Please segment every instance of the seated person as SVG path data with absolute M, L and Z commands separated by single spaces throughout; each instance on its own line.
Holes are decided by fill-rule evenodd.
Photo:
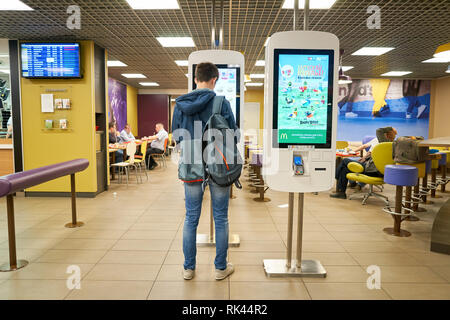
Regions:
M 371 156 L 371 153 L 374 147 L 380 142 L 377 138 L 375 138 L 366 144 L 359 147 L 354 151 L 359 151 L 364 149 L 370 147 L 369 152 L 362 158 L 358 160 L 351 159 L 347 158 L 342 161 L 340 165 L 336 169 L 336 173 L 335 177 L 337 181 L 337 192 L 330 194 L 330 197 L 337 198 L 346 199 L 346 192 L 348 181 L 347 174 L 351 172 L 348 168 L 348 164 L 351 162 L 359 162 L 363 165 L 364 169 L 363 174 L 370 176 L 379 177 L 383 175 L 376 169 Z M 381 142 L 390 142 L 394 141 L 397 133 L 396 129 L 389 127 L 384 128 L 377 129 L 377 134 L 382 140 Z
M 121 141 L 121 138 L 119 133 L 117 132 L 115 123 L 111 122 L 110 124 L 109 122 L 109 143 L 113 144 L 122 142 Z M 123 150 L 119 150 L 115 152 L 115 163 L 123 162 Z
M 12 117 L 11 115 L 7 123 L 7 131 L 6 138 L 9 139 L 7 138 L 12 138 L 13 130 L 12 121 Z
M 121 131 L 120 135 L 122 142 L 127 142 L 134 141 L 136 140 L 131 131 L 131 128 L 129 124 L 126 124 L 124 129 Z
M 152 141 L 150 145 L 147 150 L 146 161 L 148 165 L 150 170 L 152 170 L 158 165 L 154 159 L 153 160 L 152 154 L 163 154 L 165 150 L 164 149 L 165 140 L 168 139 L 168 133 L 165 131 L 164 126 L 162 123 L 157 123 L 155 129 L 157 133 L 155 135 L 148 138 L 149 141 Z

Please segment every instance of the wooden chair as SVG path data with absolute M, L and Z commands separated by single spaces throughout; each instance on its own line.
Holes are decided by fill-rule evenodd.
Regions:
M 157 158 L 161 158 L 163 161 L 163 166 L 166 167 L 166 156 L 165 156 L 167 149 L 168 142 L 168 138 L 166 138 L 164 144 L 164 152 L 161 154 L 152 154 L 152 156 L 154 159 Z
M 146 140 L 142 142 L 141 147 L 141 151 L 142 155 L 136 155 L 134 160 L 135 164 L 139 167 L 140 174 L 142 174 L 142 169 L 143 169 L 146 176 L 147 182 L 148 180 L 147 168 L 146 161 L 146 157 L 148 141 Z
M 137 183 L 139 183 L 139 181 L 137 173 L 137 167 L 135 163 L 136 143 L 133 141 L 127 144 L 126 151 L 127 155 L 129 155 L 129 159 L 123 162 L 111 164 L 111 167 L 118 167 L 119 169 L 119 174 L 118 183 L 121 183 L 122 179 L 122 172 L 125 172 L 127 181 L 127 185 L 128 187 L 129 177 L 129 170 L 130 166 L 135 168 L 136 178 Z

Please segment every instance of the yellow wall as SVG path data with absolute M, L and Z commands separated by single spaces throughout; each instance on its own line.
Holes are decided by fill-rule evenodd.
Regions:
M 432 81 L 431 94 L 431 104 L 430 125 L 429 132 L 430 138 L 439 137 L 450 136 L 450 129 L 449 125 L 450 113 L 450 77 L 440 79 Z
M 94 71 L 94 43 L 90 41 L 81 41 L 81 58 L 83 75 L 83 79 L 63 79 L 59 80 L 43 79 L 21 79 L 22 117 L 23 139 L 24 170 L 28 170 L 51 164 L 72 160 L 78 158 L 85 158 L 89 160 L 90 164 L 86 170 L 76 175 L 76 184 L 77 192 L 97 192 L 97 184 L 95 138 Z M 72 109 L 63 111 L 59 110 L 49 114 L 41 113 L 41 102 L 40 95 L 47 89 L 68 89 L 66 93 L 48 92 L 54 94 L 55 98 L 66 97 L 71 99 Z M 70 177 L 64 177 L 29 189 L 26 191 L 53 192 L 70 192 Z M 59 130 L 45 130 L 45 118 L 52 119 L 65 118 L 69 121 L 68 125 L 69 129 L 66 133 Z
M 260 128 L 264 128 L 264 90 L 260 89 L 260 90 L 251 89 L 247 89 L 247 91 L 245 91 L 245 102 L 256 102 L 260 104 Z
M 133 135 L 136 136 L 138 135 L 138 102 L 137 104 L 138 96 L 138 89 L 131 86 L 127 85 L 127 121 L 130 126 L 131 126 Z

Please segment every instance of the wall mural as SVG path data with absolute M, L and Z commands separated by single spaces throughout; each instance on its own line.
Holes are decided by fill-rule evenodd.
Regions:
M 109 107 L 108 116 L 109 122 L 115 122 L 119 131 L 123 130 L 127 122 L 127 86 L 124 84 L 114 79 L 109 78 L 108 85 Z
M 425 80 L 404 80 L 373 79 L 369 80 L 354 80 L 351 84 L 339 86 L 339 111 L 337 140 L 352 141 L 361 141 L 365 135 L 375 136 L 376 128 L 390 126 L 397 128 L 398 136 L 421 136 L 428 138 L 431 81 Z

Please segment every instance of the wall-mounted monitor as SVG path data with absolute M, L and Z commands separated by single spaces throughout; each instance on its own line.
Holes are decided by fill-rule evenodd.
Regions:
M 334 50 L 287 49 L 274 49 L 273 118 L 273 135 L 272 144 L 274 148 L 287 148 L 292 145 L 310 145 L 319 148 L 331 148 L 333 113 L 333 92 L 334 66 Z
M 222 64 L 215 64 L 219 70 L 219 78 L 216 83 L 215 92 L 217 96 L 223 96 L 229 101 L 236 123 L 239 128 L 240 124 L 240 67 L 232 65 Z M 193 75 L 195 75 L 196 68 L 197 64 L 193 64 Z M 193 76 L 193 89 L 196 90 L 195 78 Z
M 80 47 L 80 43 L 21 43 L 21 61 L 22 77 L 29 78 L 81 78 Z

